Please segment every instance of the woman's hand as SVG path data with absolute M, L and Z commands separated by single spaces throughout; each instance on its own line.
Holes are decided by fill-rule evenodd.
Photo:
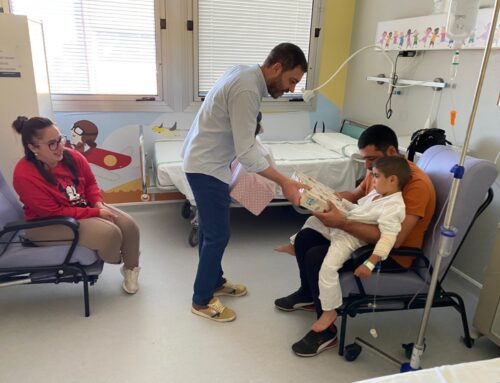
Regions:
M 332 228 L 336 228 L 341 229 L 347 221 L 347 219 L 339 209 L 328 199 L 328 210 L 324 212 L 316 212 L 312 214 L 317 217 L 325 226 Z
M 99 217 L 107 220 L 113 222 L 119 216 L 112 211 L 103 205 L 103 207 L 99 208 Z

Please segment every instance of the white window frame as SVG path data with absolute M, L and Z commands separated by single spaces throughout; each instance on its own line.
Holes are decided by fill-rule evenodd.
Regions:
M 165 17 L 165 12 L 164 0 L 154 0 L 155 13 L 154 11 L 156 52 L 157 84 L 157 96 L 145 95 L 61 95 L 63 94 L 51 95 L 54 111 L 59 112 L 127 112 L 131 111 L 136 112 L 168 112 L 172 110 L 166 101 L 165 92 L 167 88 L 167 84 L 165 80 L 166 64 L 166 51 L 162 42 L 168 30 L 160 29 L 160 20 Z M 144 101 L 143 98 L 150 98 L 154 97 L 153 101 Z
M 311 20 L 310 38 L 308 64 L 308 73 L 307 71 L 308 80 L 307 89 L 313 89 L 317 84 L 319 72 L 319 54 L 322 38 L 321 32 L 316 38 L 316 30 L 321 31 L 324 7 L 323 0 L 313 0 L 313 6 Z M 269 97 L 264 97 L 262 104 L 262 110 L 265 112 L 272 112 L 310 110 L 315 109 L 315 100 L 308 102 L 301 100 L 295 95 L 286 95 L 276 99 Z M 203 98 L 199 96 L 198 71 L 199 73 L 198 41 L 199 25 L 197 16 L 198 14 L 198 0 L 193 0 L 193 10 L 189 12 L 192 16 L 194 30 L 193 31 L 193 58 L 192 62 L 193 68 L 193 84 L 192 88 L 193 100 L 193 105 L 201 104 Z
M 198 35 L 198 29 L 196 16 L 198 0 L 155 0 L 156 49 L 157 61 L 157 80 L 158 94 L 153 101 L 137 101 L 142 95 L 52 95 L 53 111 L 58 112 L 196 112 L 200 107 L 202 100 L 198 95 Z M 322 39 L 322 34 L 315 38 L 315 30 L 321 28 L 323 13 L 323 0 L 313 0 L 313 7 L 310 40 L 308 70 L 308 90 L 316 86 L 319 72 L 319 55 Z M 283 97 L 276 100 L 266 96 L 263 101 L 262 108 L 263 112 L 313 110 L 315 106 L 315 99 L 310 103 L 302 101 L 290 102 L 289 98 Z M 3 2 L 5 12 L 10 12 L 8 0 L 4 0 L 0 0 L 0 6 Z M 167 29 L 160 29 L 160 19 L 166 19 Z M 193 21 L 193 31 L 187 31 L 187 20 Z

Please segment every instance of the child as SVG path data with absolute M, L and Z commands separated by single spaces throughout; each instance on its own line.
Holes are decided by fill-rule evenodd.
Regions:
M 405 217 L 405 207 L 401 191 L 411 177 L 411 171 L 405 158 L 388 156 L 376 160 L 373 165 L 374 190 L 354 204 L 344 199 L 342 202 L 347 213 L 349 219 L 369 224 L 378 224 L 381 235 L 370 258 L 354 272 L 361 277 L 368 277 L 378 262 L 386 259 L 395 242 L 401 228 L 401 223 Z M 366 244 L 358 239 L 341 230 L 327 227 L 317 218 L 313 216 L 306 221 L 303 228 L 310 228 L 320 233 L 332 242 L 322 265 L 319 276 L 319 283 L 320 297 L 323 312 L 321 316 L 312 326 L 312 330 L 318 332 L 325 330 L 337 319 L 336 309 L 342 305 L 342 294 L 340 289 L 338 271 L 349 258 L 353 251 Z M 287 252 L 294 255 L 293 244 L 277 247 L 276 251 Z

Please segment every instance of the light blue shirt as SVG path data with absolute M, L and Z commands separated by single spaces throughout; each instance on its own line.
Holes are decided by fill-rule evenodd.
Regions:
M 269 164 L 261 152 L 256 142 L 255 133 L 262 97 L 267 95 L 267 87 L 259 65 L 248 66 L 238 65 L 228 70 L 214 85 L 207 95 L 196 116 L 185 140 L 182 151 L 184 171 L 188 173 L 200 173 L 212 176 L 228 184 L 231 182 L 230 164 L 236 157 L 247 171 L 260 172 L 268 168 Z

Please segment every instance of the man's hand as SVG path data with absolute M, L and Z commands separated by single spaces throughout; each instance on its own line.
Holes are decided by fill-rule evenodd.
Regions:
M 358 266 L 354 272 L 354 275 L 360 278 L 367 278 L 371 276 L 372 272 L 368 267 L 363 264 L 359 266 Z
M 300 200 L 300 196 L 299 189 L 310 189 L 309 186 L 288 178 L 288 179 L 284 180 L 281 186 L 284 197 L 290 201 L 293 205 L 299 205 Z
M 328 199 L 328 210 L 324 212 L 316 212 L 312 214 L 317 217 L 325 226 L 332 228 L 336 228 L 341 229 L 347 221 L 347 219 L 341 211 L 337 209 L 337 207 Z

